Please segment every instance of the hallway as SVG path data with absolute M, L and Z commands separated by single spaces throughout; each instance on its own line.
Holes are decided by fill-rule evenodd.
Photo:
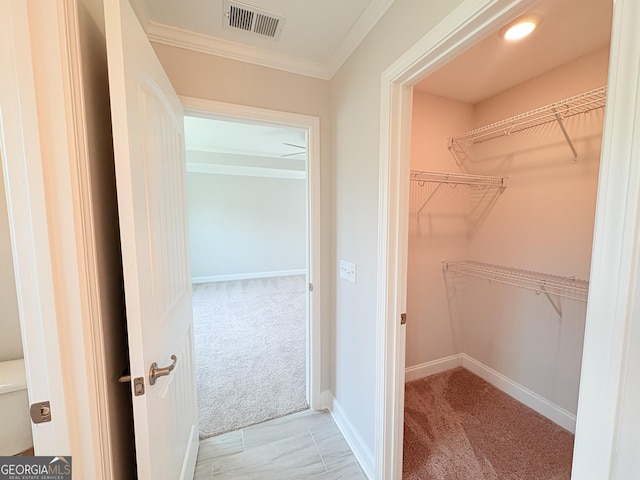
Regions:
M 275 419 L 240 430 L 202 440 L 200 445 L 194 480 L 235 479 L 255 479 L 276 478 L 280 480 L 310 479 L 317 480 L 366 480 L 352 452 L 328 413 L 307 410 L 298 413 Z

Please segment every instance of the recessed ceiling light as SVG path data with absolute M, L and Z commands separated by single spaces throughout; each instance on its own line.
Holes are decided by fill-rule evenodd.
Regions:
M 532 18 L 528 18 L 524 19 L 521 19 L 510 25 L 503 30 L 502 35 L 505 40 L 512 41 L 518 40 L 523 38 L 531 34 L 537 26 L 539 22 L 539 20 Z

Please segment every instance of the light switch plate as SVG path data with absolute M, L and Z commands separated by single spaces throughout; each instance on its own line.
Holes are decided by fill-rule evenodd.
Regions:
M 356 264 L 348 261 L 340 260 L 339 266 L 340 276 L 342 278 L 353 283 L 356 283 Z

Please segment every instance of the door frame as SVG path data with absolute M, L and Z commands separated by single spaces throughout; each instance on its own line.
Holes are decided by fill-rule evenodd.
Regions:
M 306 381 L 306 398 L 311 409 L 318 410 L 322 408 L 321 399 L 321 368 L 322 362 L 321 309 L 322 296 L 321 281 L 321 227 L 320 158 L 320 117 L 241 105 L 185 96 L 179 96 L 184 108 L 184 114 L 220 120 L 255 123 L 266 125 L 288 127 L 305 130 L 307 142 L 306 200 L 307 222 L 306 228 L 307 266 L 307 282 L 314 287 L 307 290 Z
M 83 478 L 111 478 L 111 442 L 106 404 L 106 385 L 97 264 L 89 166 L 77 1 L 18 2 L 3 0 L 10 6 L 0 12 L 9 27 L 13 64 L 0 57 L 5 74 L 0 79 L 3 88 L 13 89 L 17 100 L 15 106 L 3 111 L 4 170 L 8 209 L 30 402 L 51 401 L 51 422 L 31 426 L 37 455 L 74 455 L 74 473 Z
M 640 463 L 635 452 L 640 421 L 632 411 L 640 401 L 640 389 L 632 379 L 640 374 L 640 303 L 633 300 L 640 288 L 640 168 L 636 162 L 640 146 L 640 106 L 637 101 L 640 84 L 640 7 L 635 0 L 615 0 L 608 87 L 595 224 L 591 272 L 573 464 L 573 478 L 585 479 L 620 478 L 640 470 Z M 405 348 L 406 329 L 400 323 L 400 314 L 406 310 L 409 181 L 412 88 L 417 82 L 502 25 L 524 13 L 537 0 L 464 0 L 459 6 L 383 72 L 381 86 L 381 134 L 379 175 L 378 286 L 376 364 L 376 401 L 375 476 L 377 480 L 400 479 L 402 470 Z

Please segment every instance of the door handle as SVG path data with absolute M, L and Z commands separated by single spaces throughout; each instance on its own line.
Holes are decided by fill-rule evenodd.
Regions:
M 170 374 L 175 367 L 177 362 L 177 357 L 171 354 L 172 364 L 167 367 L 159 368 L 157 363 L 155 362 L 151 365 L 149 373 L 149 381 L 150 385 L 154 385 L 158 377 L 166 376 Z

